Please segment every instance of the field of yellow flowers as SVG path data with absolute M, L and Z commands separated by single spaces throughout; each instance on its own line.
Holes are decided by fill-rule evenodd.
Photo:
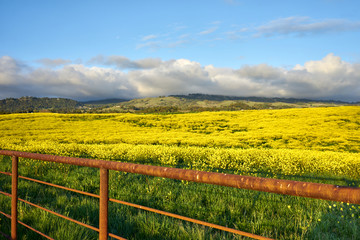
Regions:
M 360 107 L 342 107 L 244 111 L 232 112 L 210 112 L 160 115 L 154 114 L 67 114 L 44 113 L 0 115 L 0 149 L 24 151 L 70 156 L 85 157 L 121 161 L 127 161 L 152 164 L 181 166 L 187 168 L 210 170 L 228 169 L 240 172 L 263 172 L 287 175 L 337 176 L 360 180 Z
M 326 183 L 360 187 L 360 107 L 342 107 L 242 111 L 234 112 L 213 112 L 170 114 L 65 114 L 45 113 L 0 115 L 0 149 L 23 151 L 59 155 L 141 163 L 230 173 Z M 109 197 L 162 210 L 264 236 L 282 240 L 329 239 L 360 239 L 360 206 L 351 204 L 334 202 L 209 185 L 114 171 L 110 171 Z M 109 228 L 113 233 L 129 239 L 188 239 L 244 239 L 238 236 L 121 205 L 109 205 Z M 93 226 L 98 226 L 98 200 L 77 195 L 20 179 L 19 190 L 20 197 Z M 25 176 L 97 194 L 99 190 L 99 176 L 98 169 L 43 162 L 20 158 L 19 174 Z M 19 219 L 55 239 L 98 239 L 98 233 L 69 223 L 43 211 L 19 203 Z M 0 191 L 11 193 L 11 177 L 0 174 Z M 10 214 L 11 197 L 0 195 L 0 210 Z M 0 171 L 11 172 L 11 157 L 0 157 Z M 0 231 L 10 234 L 10 220 L 0 216 Z M 21 239 L 38 239 L 38 234 L 20 228 Z

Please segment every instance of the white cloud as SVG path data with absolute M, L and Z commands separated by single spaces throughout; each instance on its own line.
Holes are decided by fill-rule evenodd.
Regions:
M 60 58 L 56 59 L 42 58 L 44 59 L 40 59 L 36 61 L 42 64 L 47 67 L 56 67 L 68 64 L 72 63 L 71 62 L 71 60 L 61 59 Z
M 214 39 L 206 39 L 210 36 L 214 37 L 212 33 L 214 33 L 219 29 L 222 22 L 220 21 L 214 21 L 209 23 L 210 26 L 204 27 L 202 31 L 192 29 L 182 25 L 176 24 L 171 24 L 167 27 L 171 29 L 169 29 L 163 33 L 155 34 L 150 34 L 138 39 L 135 48 L 138 49 L 148 49 L 152 51 L 156 51 L 160 49 L 165 49 L 181 47 L 186 45 L 193 44 L 197 44 L 217 40 L 223 40 L 222 36 L 218 37 Z M 217 35 L 221 35 L 223 33 L 217 33 Z
M 327 75 L 339 73 L 341 74 L 345 72 L 347 72 L 347 67 L 348 69 L 351 65 L 341 60 L 341 58 L 331 53 L 332 54 L 329 54 L 320 61 L 309 61 L 304 64 L 304 66 L 297 65 L 293 68 L 296 70 L 305 70 L 310 73 L 317 74 L 315 73 L 323 74 L 327 74 Z
M 152 68 L 156 67 L 160 65 L 162 61 L 158 58 L 148 58 L 134 61 L 127 58 L 123 56 L 112 55 L 107 57 L 102 55 L 98 55 L 90 60 L 88 63 L 91 64 L 98 64 L 110 66 L 115 66 L 121 69 L 135 69 Z
M 194 92 L 201 92 L 208 91 L 212 84 L 207 74 L 199 63 L 190 61 L 185 59 L 179 59 L 177 60 L 172 60 L 165 62 L 157 68 L 143 71 L 140 70 L 129 73 L 129 79 L 138 90 L 140 95 L 145 96 L 152 96 L 172 94 Z
M 109 98 L 119 96 L 129 98 L 136 96 L 137 94 L 136 90 L 129 84 L 125 74 L 121 71 L 107 68 L 91 67 L 91 68 L 80 65 L 71 65 L 55 71 L 44 70 L 46 71 L 35 70 L 29 77 L 36 85 L 41 86 L 46 93 L 48 92 L 52 95 L 57 95 L 61 94 L 63 96 L 92 99 L 95 95 L 98 98 Z
M 146 41 L 157 38 L 157 36 L 153 34 L 145 36 L 142 38 L 142 41 Z
M 206 35 L 210 34 L 214 32 L 218 29 L 220 24 L 221 24 L 221 21 L 213 21 L 215 22 L 210 23 L 214 26 L 198 33 L 200 35 Z
M 292 34 L 300 36 L 312 34 L 327 33 L 341 32 L 350 31 L 360 31 L 360 21 L 351 21 L 343 19 L 330 19 L 320 20 L 312 19 L 306 16 L 291 16 L 293 17 L 282 18 L 271 21 L 263 25 L 259 26 L 255 29 L 256 33 L 255 36 L 259 37 L 262 36 L 284 35 L 288 35 Z
M 136 49 L 146 48 L 153 49 L 151 50 L 157 49 L 161 47 L 161 45 L 164 45 L 159 41 L 152 41 L 148 42 L 139 44 L 136 45 Z
M 309 61 L 304 64 L 304 66 L 296 65 L 293 70 L 289 72 L 289 79 L 292 79 L 296 83 L 306 87 L 305 91 L 312 91 L 312 94 L 324 98 L 330 98 L 331 95 L 333 98 L 340 99 L 358 101 L 360 100 L 360 64 L 355 63 L 351 64 L 341 60 L 341 58 L 332 54 L 329 54 L 320 61 Z M 291 90 L 296 92 L 296 89 Z
M 180 27 L 176 24 L 172 24 L 170 29 L 161 34 L 150 34 L 138 39 L 135 49 L 148 49 L 152 51 L 156 51 L 160 49 L 169 48 L 174 48 L 186 45 L 194 44 L 201 44 L 217 40 L 225 41 L 250 40 L 254 38 L 258 38 L 280 36 L 300 37 L 336 33 L 360 31 L 360 21 L 354 21 L 346 19 L 315 19 L 308 16 L 291 16 L 283 18 L 274 19 L 259 25 L 260 24 L 252 23 L 247 25 L 241 24 L 224 24 L 220 21 L 215 21 L 209 22 L 207 26 L 202 26 L 200 30 L 189 27 Z
M 121 71 L 108 68 L 91 67 L 91 68 L 80 65 L 67 65 L 60 69 L 40 68 L 29 71 L 21 71 L 29 67 L 19 65 L 16 60 L 9 57 L 2 57 L 0 60 L 0 76 L 5 76 L 0 78 L 0 99 L 10 97 L 33 96 L 49 96 L 64 97 L 76 99 L 85 99 L 108 98 L 119 97 L 130 98 L 137 97 L 137 91 L 133 86 L 129 84 L 126 74 Z
M 183 36 L 179 36 L 178 38 L 174 39 L 168 39 L 161 41 L 152 41 L 144 43 L 138 44 L 136 47 L 136 49 L 147 48 L 152 50 L 153 51 L 157 50 L 161 48 L 175 48 L 188 43 L 191 42 L 188 38 L 189 35 L 185 35 Z
M 183 59 L 164 62 L 160 67 L 149 70 L 144 70 L 134 71 L 129 74 L 129 80 L 136 86 L 141 96 L 152 96 L 182 93 L 200 92 L 211 94 L 219 94 L 243 96 L 291 97 L 317 99 L 330 99 L 352 101 L 360 101 L 360 64 L 351 64 L 343 61 L 338 57 L 331 54 L 318 61 L 308 61 L 302 66 L 298 65 L 292 69 L 288 70 L 263 64 L 251 66 L 245 66 L 236 70 L 228 68 L 217 68 L 211 65 L 203 67 L 198 63 Z
M 17 72 L 22 69 L 21 68 L 17 62 L 15 60 L 8 56 L 4 56 L 0 58 L 0 86 L 8 84 L 11 84 L 11 82 L 16 80 Z
M 322 59 L 315 61 L 309 61 L 302 65 L 297 65 L 290 69 L 285 69 L 263 64 L 242 67 L 238 69 L 224 68 L 218 68 L 211 65 L 203 66 L 199 63 L 185 59 L 181 59 L 165 61 L 151 59 L 131 60 L 125 57 L 106 57 L 98 56 L 97 60 L 104 65 L 107 61 L 113 65 L 135 64 L 139 67 L 130 68 L 127 72 L 110 68 L 96 67 L 89 67 L 79 64 L 66 65 L 59 69 L 43 68 L 32 69 L 20 62 L 10 57 L 6 56 L 0 58 L 0 98 L 28 96 L 49 96 L 66 97 L 76 99 L 127 98 L 175 94 L 200 93 L 242 96 L 291 97 L 317 99 L 329 99 L 351 101 L 360 101 L 360 64 L 345 62 L 340 57 L 329 54 Z
M 207 35 L 214 32 L 219 28 L 217 27 L 213 27 L 208 29 L 207 29 L 203 31 L 199 32 L 199 35 Z

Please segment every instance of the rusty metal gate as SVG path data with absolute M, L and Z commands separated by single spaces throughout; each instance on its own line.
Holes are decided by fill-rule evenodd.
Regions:
M 335 185 L 283 180 L 218 173 L 182 169 L 166 167 L 143 165 L 139 164 L 100 160 L 57 156 L 24 152 L 4 150 L 0 150 L 0 155 L 12 156 L 12 173 L 0 172 L 2 174 L 10 175 L 12 178 L 12 189 L 11 194 L 0 191 L 1 194 L 11 197 L 11 216 L 5 213 L 0 211 L 1 214 L 11 219 L 11 237 L 1 232 L 0 233 L 9 239 L 17 239 L 17 223 L 21 224 L 28 228 L 49 239 L 53 239 L 17 219 L 17 203 L 20 201 L 56 215 L 65 219 L 76 223 L 98 232 L 100 240 L 104 240 L 110 237 L 117 239 L 125 239 L 108 232 L 108 202 L 110 201 L 130 206 L 152 212 L 195 223 L 229 232 L 256 239 L 271 239 L 265 237 L 210 223 L 163 211 L 131 203 L 109 198 L 108 194 L 109 176 L 109 170 L 112 170 L 173 179 L 181 180 L 245 189 L 281 194 L 313 198 L 357 204 L 360 204 L 360 188 L 354 187 L 348 187 Z M 78 193 L 94 197 L 100 199 L 99 206 L 99 228 L 88 225 L 37 205 L 18 197 L 18 178 L 24 179 Z M 45 182 L 18 175 L 18 157 L 45 161 L 96 168 L 100 168 L 100 195 L 93 194 Z

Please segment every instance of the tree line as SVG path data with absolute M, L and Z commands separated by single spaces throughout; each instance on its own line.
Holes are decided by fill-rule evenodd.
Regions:
M 77 112 L 82 108 L 83 104 L 77 101 L 69 99 L 61 98 L 48 98 L 26 97 L 22 97 L 20 98 L 7 98 L 0 101 L 0 113 L 28 113 L 45 111 L 52 112 Z

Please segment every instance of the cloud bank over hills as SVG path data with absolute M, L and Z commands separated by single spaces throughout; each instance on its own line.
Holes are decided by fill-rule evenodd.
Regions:
M 31 96 L 44 97 L 64 97 L 79 100 L 86 100 L 106 98 L 132 98 L 176 94 L 198 93 L 243 96 L 286 97 L 341 100 L 346 101 L 360 101 L 360 64 L 345 62 L 341 58 L 330 53 L 322 59 L 307 61 L 302 65 L 298 64 L 290 69 L 275 67 L 266 64 L 252 65 L 245 65 L 237 69 L 216 67 L 212 65 L 203 66 L 197 62 L 186 59 L 180 59 L 164 61 L 158 58 L 149 58 L 137 60 L 132 60 L 123 56 L 97 56 L 91 59 L 85 64 L 75 64 L 68 60 L 62 59 L 41 59 L 37 61 L 43 67 L 35 67 L 8 56 L 0 57 L 0 99 L 11 97 Z

